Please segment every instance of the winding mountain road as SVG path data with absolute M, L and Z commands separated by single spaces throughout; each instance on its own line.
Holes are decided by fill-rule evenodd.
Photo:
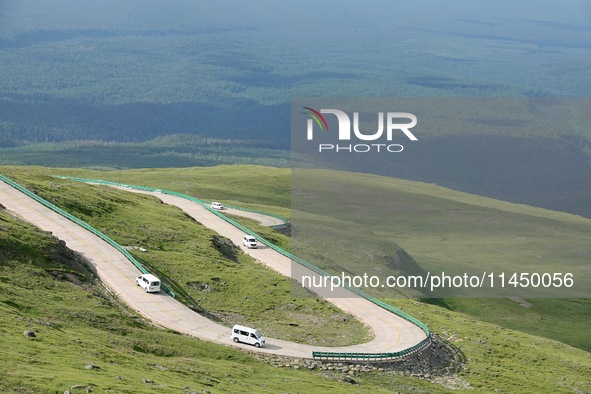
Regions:
M 240 216 L 257 221 L 261 225 L 270 227 L 273 226 L 278 226 L 286 224 L 284 221 L 276 217 L 264 215 L 259 213 L 254 212 L 244 211 L 232 208 L 225 208 L 222 213 L 226 214 Z
M 313 352 L 341 352 L 382 353 L 395 352 L 410 348 L 425 339 L 426 335 L 420 328 L 406 320 L 345 289 L 332 292 L 328 289 L 311 289 L 320 296 L 356 318 L 372 329 L 374 338 L 366 343 L 344 347 L 324 347 L 304 345 L 267 337 L 267 346 L 258 349 L 245 344 L 236 344 L 231 341 L 229 328 L 210 321 L 164 293 L 147 294 L 134 283 L 139 273 L 138 269 L 118 251 L 102 239 L 50 209 L 4 182 L 0 181 L 0 202 L 12 213 L 63 240 L 69 248 L 83 255 L 92 264 L 103 283 L 121 300 L 148 319 L 161 326 L 205 340 L 258 352 L 301 358 L 311 358 Z M 205 226 L 230 239 L 262 264 L 286 276 L 296 278 L 306 275 L 315 276 L 319 275 L 270 248 L 249 249 L 242 247 L 242 232 L 238 229 L 198 204 L 180 197 L 159 193 L 125 189 L 130 192 L 150 194 L 167 204 L 176 206 Z M 242 214 L 234 209 L 233 214 Z M 249 213 L 249 217 L 257 219 Z

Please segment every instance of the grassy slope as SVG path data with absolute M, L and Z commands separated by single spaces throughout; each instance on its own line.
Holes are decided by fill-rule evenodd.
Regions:
M 502 239 L 503 229 L 511 228 L 520 235 L 525 231 L 534 242 L 533 248 L 559 258 L 588 246 L 589 221 L 572 215 L 519 205 L 453 191 L 432 185 L 407 181 L 365 176 L 356 178 L 359 185 L 367 189 L 388 193 L 393 201 L 401 202 L 396 218 L 402 230 L 392 235 L 394 239 L 421 264 L 437 263 L 450 264 L 459 258 L 495 259 L 486 238 L 473 233 L 473 223 L 495 223 L 487 231 L 495 236 L 495 247 L 501 248 L 503 258 L 521 261 L 525 258 L 535 263 L 535 256 L 525 256 L 509 235 Z M 206 198 L 213 198 L 226 202 L 236 202 L 290 217 L 290 170 L 251 166 L 219 166 L 207 168 L 175 169 L 152 169 L 106 172 L 70 169 L 54 170 L 55 173 L 99 178 L 171 189 Z M 454 299 L 445 301 L 448 308 L 468 313 L 484 320 L 529 333 L 559 340 L 586 350 L 591 350 L 591 333 L 588 328 L 591 323 L 591 299 L 528 299 L 532 306 L 526 309 L 506 299 Z M 559 243 L 565 239 L 572 239 L 575 247 L 563 248 Z M 554 229 L 564 236 L 556 238 Z M 439 219 L 437 225 L 432 218 Z M 463 215 L 453 215 L 459 211 Z
M 281 168 L 241 165 L 222 165 L 213 167 L 164 169 L 156 168 L 120 171 L 91 171 L 83 169 L 65 169 L 53 170 L 52 173 L 116 181 L 167 189 L 189 194 L 196 197 L 230 203 L 234 202 L 247 207 L 263 209 L 268 212 L 276 213 L 288 218 L 290 217 L 291 195 L 290 170 Z
M 237 350 L 197 340 L 154 327 L 139 316 L 123 307 L 97 284 L 88 287 L 88 272 L 83 270 L 67 258 L 56 259 L 58 244 L 56 239 L 9 215 L 0 208 L 0 315 L 0 340 L 5 346 L 0 347 L 0 392 L 20 392 L 61 393 L 75 385 L 81 385 L 82 389 L 72 391 L 82 393 L 87 386 L 93 386 L 93 392 L 141 393 L 150 392 L 180 393 L 188 386 L 192 391 L 272 393 L 281 392 L 288 388 L 292 392 L 308 392 L 318 390 L 337 393 L 350 392 L 350 384 L 339 381 L 341 376 L 276 368 Z M 395 390 L 417 390 L 425 392 L 437 392 L 439 387 L 415 378 L 394 379 L 383 376 L 378 379 L 367 376 L 356 379 L 373 392 L 387 392 L 380 383 L 384 381 Z M 25 329 L 36 331 L 36 338 L 27 338 L 22 334 Z M 89 364 L 96 364 L 100 369 L 88 370 L 84 367 Z M 74 280 L 69 280 L 66 274 L 73 275 Z
M 591 253 L 588 235 L 591 231 L 591 220 L 563 213 L 513 204 L 445 189 L 434 185 L 375 176 L 315 171 L 302 176 L 298 175 L 298 181 L 307 183 L 299 187 L 308 193 L 305 206 L 297 205 L 306 214 L 327 213 L 339 219 L 345 218 L 372 231 L 382 238 L 396 241 L 427 269 L 441 266 L 465 269 L 463 265 L 478 265 L 490 271 L 496 267 L 504 267 L 510 262 L 521 269 L 525 268 L 534 269 L 542 265 L 554 267 L 559 260 L 563 268 L 585 266 Z M 345 214 L 339 217 L 340 211 L 329 211 L 329 203 L 341 207 Z M 341 192 L 344 187 L 355 190 L 353 197 Z M 371 206 L 365 205 L 356 201 L 371 201 Z
M 386 300 L 400 305 L 403 309 L 424 322 L 433 330 L 439 333 L 462 351 L 469 361 L 460 376 L 471 384 L 474 389 L 513 393 L 551 393 L 564 392 L 587 393 L 591 392 L 591 354 L 556 341 L 530 335 L 522 332 L 506 329 L 500 325 L 484 322 L 468 315 L 443 309 L 437 306 L 425 304 L 410 300 Z
M 2 268 L 0 278 L 0 335 L 2 342 L 12 344 L 0 348 L 0 392 L 62 392 L 73 385 L 94 386 L 94 392 L 181 392 L 187 385 L 192 391 L 208 390 L 214 393 L 239 392 L 263 393 L 288 392 L 412 392 L 425 393 L 450 392 L 443 386 L 413 377 L 380 373 L 360 373 L 353 377 L 361 384 L 354 387 L 339 381 L 341 374 L 277 369 L 236 350 L 200 341 L 155 328 L 136 315 L 123 308 L 96 285 L 90 288 L 86 285 L 73 283 L 58 273 L 75 273 L 82 284 L 88 281 L 87 272 L 75 267 L 66 259 L 55 260 L 57 240 L 13 218 L 0 209 L 0 248 Z M 440 307 L 409 301 L 391 300 L 427 323 L 435 330 L 451 340 L 468 358 L 467 368 L 454 379 L 431 379 L 453 387 L 473 387 L 479 392 L 588 392 L 591 388 L 588 377 L 591 373 L 591 358 L 588 353 L 554 341 L 504 329 Z M 37 329 L 37 339 L 25 338 L 22 334 L 23 329 Z M 101 366 L 99 370 L 86 370 L 84 366 L 91 363 Z M 141 379 L 151 379 L 154 383 L 143 383 Z
M 574 299 L 526 299 L 530 305 L 525 307 L 508 299 L 457 299 L 445 299 L 448 308 L 466 313 L 485 321 L 536 335 L 555 339 L 587 351 L 591 351 L 591 334 L 590 330 L 591 308 L 591 299 L 578 298 Z
M 371 338 L 370 333 L 361 323 L 324 301 L 311 297 L 300 297 L 292 291 L 297 287 L 280 275 L 259 265 L 249 256 L 240 252 L 237 248 L 224 245 L 223 240 L 216 243 L 215 233 L 190 219 L 179 209 L 161 203 L 154 197 L 133 194 L 116 189 L 60 180 L 41 175 L 42 171 L 24 173 L 17 171 L 10 175 L 45 198 L 84 220 L 112 238 L 121 245 L 147 249 L 147 252 L 133 251 L 138 259 L 153 268 L 189 294 L 191 303 L 216 316 L 227 326 L 238 323 L 257 327 L 268 336 L 309 344 L 336 346 L 365 342 Z

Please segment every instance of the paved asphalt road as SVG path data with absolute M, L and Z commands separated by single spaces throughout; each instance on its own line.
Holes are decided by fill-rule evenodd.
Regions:
M 248 345 L 235 344 L 231 341 L 229 328 L 213 322 L 191 310 L 164 293 L 148 294 L 135 284 L 135 279 L 139 274 L 139 270 L 114 248 L 96 236 L 8 185 L 0 181 L 0 201 L 9 211 L 66 242 L 68 247 L 84 255 L 95 268 L 102 281 L 119 298 L 142 315 L 161 326 L 205 340 L 255 351 L 295 357 L 310 358 L 313 351 L 356 352 L 392 352 L 402 350 L 418 343 L 426 337 L 421 329 L 401 318 L 342 288 L 338 293 L 332 293 L 328 290 L 315 290 L 319 295 L 357 318 L 372 329 L 375 338 L 367 343 L 345 347 L 320 347 L 298 344 L 268 337 L 266 347 L 258 349 Z M 315 275 L 270 248 L 247 249 L 242 246 L 242 232 L 199 205 L 181 198 L 164 194 L 141 192 L 153 195 L 165 203 L 177 206 L 199 222 L 231 240 L 261 263 L 284 275 L 297 277 L 308 274 Z

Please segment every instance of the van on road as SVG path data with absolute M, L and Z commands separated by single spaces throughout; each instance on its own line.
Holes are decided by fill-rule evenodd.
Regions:
M 224 208 L 223 204 L 222 204 L 218 202 L 212 202 L 211 204 L 211 208 L 217 210 L 223 210 Z
M 243 245 L 248 248 L 252 248 L 256 249 L 258 245 L 257 242 L 257 241 L 254 236 L 249 235 L 245 235 L 243 238 Z
M 255 329 L 249 327 L 238 325 L 233 325 L 231 337 L 235 343 L 246 343 L 254 346 L 258 348 L 260 347 L 264 347 L 265 343 L 265 338 Z
M 143 274 L 138 276 L 135 281 L 137 285 L 143 288 L 147 292 L 160 292 L 161 281 L 155 276 L 151 274 Z

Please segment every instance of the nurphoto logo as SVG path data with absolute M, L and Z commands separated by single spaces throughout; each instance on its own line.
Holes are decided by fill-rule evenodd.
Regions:
M 329 132 L 329 126 L 323 114 L 335 115 L 338 123 L 338 142 L 345 141 L 364 141 L 356 144 L 330 143 L 318 143 L 318 152 L 346 152 L 353 153 L 382 152 L 398 153 L 403 151 L 404 147 L 398 143 L 392 143 L 395 134 L 399 131 L 412 141 L 418 140 L 410 129 L 417 125 L 417 118 L 414 114 L 405 112 L 387 112 L 384 116 L 384 112 L 378 112 L 377 117 L 378 124 L 377 131 L 365 133 L 360 130 L 359 123 L 359 112 L 353 112 L 353 119 L 352 126 L 350 117 L 343 111 L 336 109 L 324 109 L 316 110 L 310 107 L 301 107 L 307 111 L 302 112 L 310 117 L 307 121 L 307 141 L 314 141 L 315 127 L 322 132 Z

